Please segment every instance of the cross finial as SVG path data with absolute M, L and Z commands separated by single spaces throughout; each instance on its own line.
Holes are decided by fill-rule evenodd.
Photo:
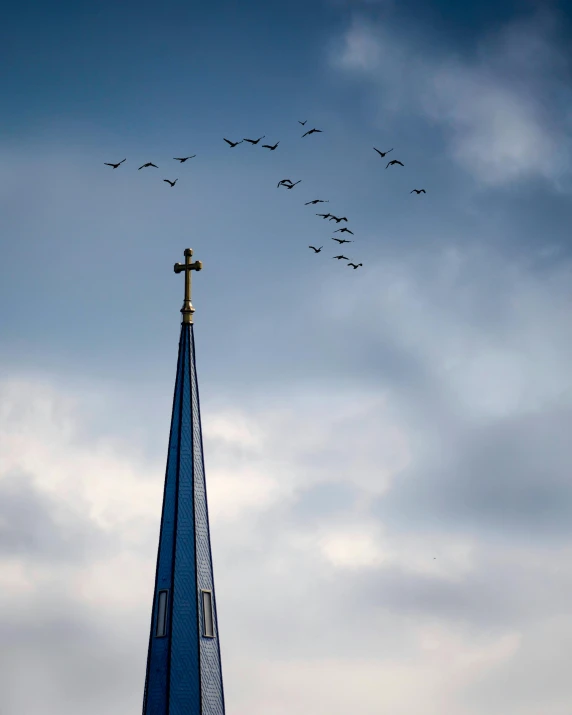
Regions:
M 174 272 L 179 273 L 185 270 L 185 298 L 181 312 L 183 315 L 183 323 L 193 323 L 193 314 L 195 310 L 191 303 L 191 271 L 194 270 L 200 271 L 203 267 L 202 261 L 196 261 L 191 264 L 191 258 L 193 254 L 193 250 L 189 248 L 184 250 L 185 260 L 185 264 L 177 263 L 174 266 Z

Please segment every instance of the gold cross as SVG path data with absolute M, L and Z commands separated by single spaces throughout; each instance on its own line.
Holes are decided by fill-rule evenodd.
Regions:
M 185 298 L 181 312 L 183 315 L 183 323 L 193 323 L 193 314 L 195 310 L 191 303 L 191 271 L 194 270 L 200 271 L 203 267 L 202 261 L 196 261 L 191 264 L 191 258 L 193 254 L 193 250 L 189 248 L 184 250 L 185 260 L 185 264 L 177 263 L 174 266 L 174 272 L 179 273 L 185 270 Z

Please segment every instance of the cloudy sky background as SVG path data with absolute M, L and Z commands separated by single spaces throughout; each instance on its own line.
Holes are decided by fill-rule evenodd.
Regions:
M 0 632 L 1 715 L 133 715 L 141 710 L 162 493 L 183 288 L 172 267 L 189 245 L 206 268 L 194 280 L 195 325 L 226 703 L 229 715 L 347 715 L 569 715 L 572 695 L 568 665 L 572 656 L 572 388 L 571 19 L 563 3 L 293 0 L 287 4 L 211 2 L 203 6 L 105 2 L 12 6 L 3 22 L 3 132 L 0 141 Z M 328 197 L 327 210 L 349 217 L 355 240 L 344 253 L 365 265 L 355 272 L 330 258 L 337 252 L 329 230 L 304 201 Z M 243 144 L 231 151 L 221 139 L 263 136 L 280 147 L 274 152 Z M 374 145 L 406 164 L 386 171 Z M 285 176 L 303 181 L 292 192 L 275 189 Z M 303 119 L 324 133 L 300 139 Z M 197 158 L 180 167 L 171 157 L 196 153 Z M 102 165 L 128 157 L 118 171 Z M 146 160 L 161 167 L 137 172 Z M 160 180 L 180 178 L 173 190 Z M 307 244 L 326 247 L 315 257 Z

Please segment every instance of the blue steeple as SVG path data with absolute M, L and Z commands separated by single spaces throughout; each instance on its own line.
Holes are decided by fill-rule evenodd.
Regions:
M 192 249 L 185 249 L 185 264 L 175 264 L 175 272 L 185 272 L 185 301 L 181 310 L 183 317 L 181 328 L 164 491 L 143 707 L 143 715 L 224 715 L 225 710 L 208 516 L 193 327 L 193 308 L 190 300 L 191 270 L 202 270 L 201 261 L 191 263 Z

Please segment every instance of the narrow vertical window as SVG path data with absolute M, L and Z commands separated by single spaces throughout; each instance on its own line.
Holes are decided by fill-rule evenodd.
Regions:
M 159 591 L 158 597 L 157 616 L 156 637 L 161 637 L 166 635 L 167 602 L 168 598 L 168 590 Z
M 202 593 L 203 617 L 203 636 L 214 638 L 214 627 L 212 603 L 212 592 L 203 590 Z

